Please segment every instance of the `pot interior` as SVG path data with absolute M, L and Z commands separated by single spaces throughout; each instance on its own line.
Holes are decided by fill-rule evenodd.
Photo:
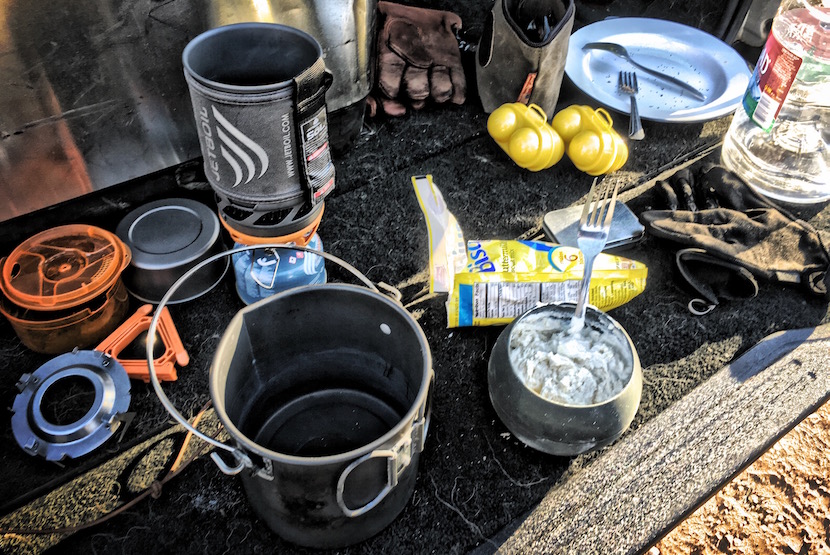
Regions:
M 213 82 L 214 86 L 249 87 L 271 86 L 275 89 L 283 87 L 304 70 L 311 66 L 322 54 L 321 47 L 311 36 L 297 29 L 279 25 L 263 23 L 244 23 L 217 28 L 196 37 L 186 48 L 183 54 L 183 63 L 192 75 L 201 81 Z
M 295 289 L 259 302 L 241 311 L 230 324 L 214 362 L 212 384 L 214 402 L 243 436 L 237 439 L 280 454 L 299 457 L 320 457 L 343 454 L 371 444 L 397 428 L 414 405 L 424 403 L 430 363 L 425 340 L 417 324 L 406 311 L 383 297 L 366 289 L 339 285 L 319 285 Z

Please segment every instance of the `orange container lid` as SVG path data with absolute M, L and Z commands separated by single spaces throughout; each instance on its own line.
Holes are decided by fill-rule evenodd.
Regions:
M 72 224 L 49 229 L 33 236 L 22 243 L 6 258 L 0 261 L 0 289 L 10 301 L 24 308 L 43 311 L 70 308 L 89 301 L 106 291 L 113 286 L 132 257 L 129 248 L 114 234 L 96 227 L 82 224 Z

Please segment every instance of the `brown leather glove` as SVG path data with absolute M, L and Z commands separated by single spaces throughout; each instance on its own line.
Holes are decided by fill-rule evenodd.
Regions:
M 376 100 L 387 115 L 396 116 L 404 115 L 408 107 L 416 110 L 424 107 L 429 98 L 438 103 L 450 101 L 456 104 L 463 104 L 466 97 L 466 82 L 455 32 L 462 27 L 461 17 L 451 12 L 412 7 L 379 0 L 378 5 L 382 25 L 378 35 L 377 72 L 377 86 L 370 104 L 374 116 L 374 106 L 372 100 Z

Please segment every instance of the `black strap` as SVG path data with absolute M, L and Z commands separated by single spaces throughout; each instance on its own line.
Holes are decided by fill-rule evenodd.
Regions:
M 295 134 L 302 178 L 301 183 L 308 192 L 309 203 L 313 206 L 322 201 L 334 188 L 334 168 L 328 143 L 328 129 L 325 96 L 333 81 L 331 73 L 327 71 L 323 60 L 321 56 L 313 64 L 298 74 L 294 80 L 295 92 Z M 318 125 L 314 123 L 315 118 L 323 123 Z M 314 128 L 314 138 L 308 131 Z M 314 156 L 313 160 L 308 158 Z
M 326 69 L 323 58 L 319 57 L 313 64 L 298 74 L 294 80 L 295 84 L 295 99 L 296 111 L 299 116 L 303 116 L 312 106 L 311 106 L 318 97 L 320 92 L 324 93 L 330 86 L 333 80 L 332 76 Z

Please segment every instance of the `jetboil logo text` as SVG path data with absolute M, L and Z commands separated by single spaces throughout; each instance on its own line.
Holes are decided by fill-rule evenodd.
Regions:
M 236 187 L 244 181 L 247 185 L 254 177 L 261 178 L 269 168 L 269 157 L 262 147 L 232 124 L 219 112 L 215 106 L 210 106 L 215 122 L 215 134 L 214 127 L 210 123 L 208 108 L 203 106 L 200 110 L 200 123 L 207 150 L 207 166 L 216 182 L 221 182 L 222 178 L 219 169 L 218 155 L 222 157 L 232 169 L 234 174 L 234 182 L 232 187 Z M 257 176 L 256 162 L 254 156 L 259 163 L 259 171 Z M 219 155 L 216 151 L 218 139 Z

